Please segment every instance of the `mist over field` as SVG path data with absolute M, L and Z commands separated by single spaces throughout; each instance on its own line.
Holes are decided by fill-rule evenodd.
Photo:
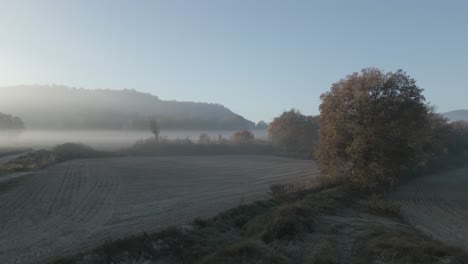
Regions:
M 48 148 L 68 142 L 82 143 L 98 149 L 107 150 L 115 150 L 131 146 L 140 140 L 143 140 L 154 137 L 149 129 L 140 131 L 130 130 L 26 130 L 17 135 L 13 135 L 5 133 L 0 133 L 0 148 Z M 204 134 L 216 141 L 220 136 L 226 140 L 231 138 L 235 132 L 230 130 L 162 130 L 160 135 L 161 139 L 174 140 L 180 139 L 181 140 L 188 139 L 193 142 L 197 142 L 201 134 Z M 268 136 L 266 130 L 251 130 L 257 140 L 267 140 Z
M 237 131 L 243 129 L 252 130 L 255 138 L 263 140 L 267 139 L 265 123 L 256 124 L 233 112 L 220 104 L 192 102 L 183 102 L 163 100 L 154 95 L 133 90 L 91 90 L 60 86 L 23 85 L 21 86 L 0 87 L 0 112 L 4 117 L 0 127 L 0 148 L 49 148 L 55 145 L 70 142 L 83 143 L 99 149 L 113 150 L 133 145 L 137 141 L 147 139 L 154 136 L 150 129 L 150 120 L 156 120 L 161 130 L 159 136 L 162 140 L 188 139 L 194 142 L 198 141 L 201 134 L 211 139 L 228 139 Z

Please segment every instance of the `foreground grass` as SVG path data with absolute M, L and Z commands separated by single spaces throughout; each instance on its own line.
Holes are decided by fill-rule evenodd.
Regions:
M 239 206 L 209 219 L 197 219 L 188 227 L 171 227 L 154 234 L 145 234 L 115 241 L 111 241 L 92 251 L 68 258 L 57 260 L 54 264 L 109 263 L 299 263 L 456 263 L 447 261 L 458 260 L 468 264 L 468 256 L 464 251 L 446 246 L 419 233 L 399 219 L 399 209 L 383 197 L 370 197 L 358 195 L 346 187 L 331 184 L 326 187 L 290 192 L 277 191 L 279 187 L 272 187 L 272 199 Z

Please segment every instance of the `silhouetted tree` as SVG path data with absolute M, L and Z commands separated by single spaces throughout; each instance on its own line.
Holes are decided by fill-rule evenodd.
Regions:
M 158 143 L 160 139 L 160 128 L 158 123 L 156 119 L 155 118 L 151 118 L 153 119 L 150 119 L 150 128 L 155 137 L 155 139 Z
M 320 139 L 317 154 L 321 172 L 332 177 L 346 177 L 357 187 L 364 189 L 371 189 L 383 184 L 396 184 L 403 170 L 411 170 L 425 162 L 424 146 L 427 139 L 428 111 L 421 88 L 416 85 L 416 81 L 401 70 L 394 72 L 385 73 L 375 68 L 369 68 L 348 76 L 344 79 L 332 85 L 331 90 L 321 96 L 322 102 L 320 106 Z
M 316 117 L 306 116 L 293 108 L 289 111 L 283 112 L 280 116 L 275 118 L 269 126 L 268 130 L 269 136 L 275 146 L 287 152 L 292 153 L 304 154 L 308 156 L 312 156 L 318 139 L 318 130 L 319 126 Z

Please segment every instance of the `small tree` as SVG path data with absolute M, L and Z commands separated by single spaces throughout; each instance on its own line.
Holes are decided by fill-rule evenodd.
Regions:
M 255 138 L 253 133 L 247 130 L 242 130 L 235 132 L 233 136 L 233 142 L 237 144 L 250 144 L 254 142 Z
M 151 118 L 153 119 L 150 119 L 150 128 L 152 133 L 154 134 L 156 142 L 159 142 L 160 138 L 160 128 L 158 123 L 156 119 L 155 118 Z

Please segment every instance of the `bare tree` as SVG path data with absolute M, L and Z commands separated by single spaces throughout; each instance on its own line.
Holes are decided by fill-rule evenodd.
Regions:
M 160 128 L 158 123 L 156 119 L 154 118 L 153 117 L 150 121 L 150 128 L 155 137 L 155 139 L 158 143 L 160 139 Z

